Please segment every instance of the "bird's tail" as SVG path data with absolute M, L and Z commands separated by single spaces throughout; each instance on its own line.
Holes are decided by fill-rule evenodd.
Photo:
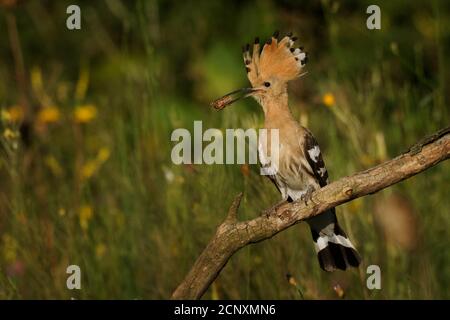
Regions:
M 358 267 L 361 260 L 359 255 L 354 246 L 349 239 L 338 223 L 334 211 L 323 213 L 327 216 L 332 215 L 335 221 L 324 226 L 322 214 L 317 217 L 315 222 L 313 217 L 309 222 L 320 266 L 325 271 L 331 272 L 337 269 L 345 270 L 349 267 Z

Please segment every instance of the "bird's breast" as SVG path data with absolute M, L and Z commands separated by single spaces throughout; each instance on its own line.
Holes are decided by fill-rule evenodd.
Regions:
M 303 190 L 308 183 L 308 177 L 305 171 L 302 169 L 306 163 L 302 163 L 303 156 L 299 146 L 292 145 L 287 141 L 280 138 L 278 148 L 272 147 L 270 143 L 267 144 L 265 140 L 260 141 L 258 150 L 261 166 L 271 175 L 277 176 L 278 180 L 281 181 L 290 188 L 297 190 Z

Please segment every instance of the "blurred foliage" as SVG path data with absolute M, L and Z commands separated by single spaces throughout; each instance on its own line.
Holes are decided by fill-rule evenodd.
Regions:
M 67 6 L 75 1 L 0 0 L 0 107 L 1 111 L 0 204 L 0 298 L 109 298 L 144 299 L 167 298 L 181 281 L 222 220 L 233 197 L 242 190 L 245 194 L 239 218 L 248 220 L 280 199 L 273 185 L 259 174 L 258 166 L 220 165 L 174 165 L 171 161 L 171 132 L 178 127 L 193 129 L 193 120 L 202 120 L 204 128 L 244 128 L 261 126 L 263 117 L 255 101 L 246 100 L 217 114 L 207 104 L 213 99 L 247 83 L 239 47 L 256 37 L 267 38 L 276 29 L 297 34 L 310 56 L 307 76 L 290 84 L 291 109 L 300 122 L 310 128 L 322 146 L 329 171 L 334 179 L 380 163 L 406 150 L 416 140 L 450 124 L 448 54 L 450 47 L 450 1 L 391 1 L 382 3 L 382 30 L 369 32 L 366 27 L 366 8 L 372 1 L 273 1 L 126 1 L 122 0 L 76 1 L 82 12 L 82 30 L 70 31 L 65 26 Z M 364 258 L 360 269 L 330 274 L 320 271 L 306 224 L 300 224 L 267 241 L 243 249 L 233 257 L 204 298 L 224 299 L 411 298 L 450 298 L 449 197 L 450 164 L 444 163 L 378 194 L 354 201 L 337 209 L 339 217 Z M 366 290 L 366 266 L 377 263 L 382 269 L 382 290 Z M 71 291 L 66 288 L 66 268 L 75 263 L 82 269 L 82 290 Z

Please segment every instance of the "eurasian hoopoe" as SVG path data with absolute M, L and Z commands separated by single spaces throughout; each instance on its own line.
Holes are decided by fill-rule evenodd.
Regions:
M 264 126 L 267 130 L 279 129 L 278 165 L 269 177 L 281 193 L 283 200 L 291 202 L 300 199 L 304 201 L 309 201 L 313 191 L 324 186 L 328 183 L 328 173 L 323 160 L 320 149 L 315 139 L 309 130 L 301 126 L 293 117 L 288 106 L 287 82 L 296 79 L 302 75 L 301 71 L 307 62 L 307 54 L 302 47 L 294 48 L 294 42 L 298 39 L 290 34 L 278 41 L 278 32 L 275 32 L 271 39 L 265 43 L 261 51 L 258 37 L 255 41 L 251 53 L 249 43 L 242 50 L 248 78 L 253 87 L 237 90 L 211 103 L 217 109 L 222 109 L 226 106 L 242 98 L 251 96 L 260 104 L 264 112 L 265 118 Z M 357 267 L 360 263 L 360 258 L 355 248 L 339 225 L 333 208 L 317 216 L 308 219 L 321 268 L 327 271 L 338 269 L 344 270 L 349 266 Z M 262 167 L 271 170 L 274 164 L 267 160 L 267 155 L 271 155 L 270 144 L 260 140 L 258 150 Z

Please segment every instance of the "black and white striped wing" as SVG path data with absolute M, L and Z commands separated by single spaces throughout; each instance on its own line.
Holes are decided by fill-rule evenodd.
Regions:
M 315 178 L 321 187 L 322 187 L 328 184 L 328 173 L 323 160 L 321 151 L 319 146 L 316 140 L 310 131 L 305 130 L 304 139 L 304 153 L 308 163 L 310 166 Z

